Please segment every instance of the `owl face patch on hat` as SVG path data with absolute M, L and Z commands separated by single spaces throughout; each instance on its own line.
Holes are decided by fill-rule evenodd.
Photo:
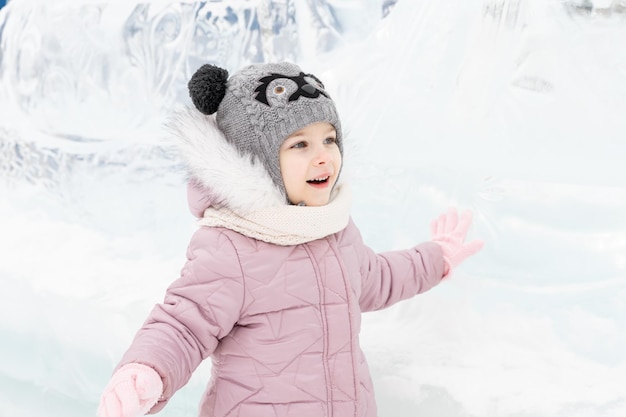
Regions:
M 216 122 L 228 141 L 242 153 L 249 155 L 263 164 L 276 186 L 286 195 L 279 164 L 279 148 L 283 141 L 293 133 L 315 122 L 328 122 L 336 128 L 338 149 L 343 152 L 340 121 L 334 104 L 320 80 L 313 75 L 304 73 L 297 65 L 289 63 L 252 64 L 229 77 L 226 71 L 216 66 L 204 65 L 193 75 L 188 85 L 191 98 L 197 109 L 206 115 L 216 113 Z
M 323 91 L 323 84 L 316 77 L 311 74 L 307 75 L 302 72 L 296 77 L 274 73 L 260 79 L 261 84 L 257 87 L 256 91 L 255 99 L 267 105 L 271 105 L 268 101 L 268 90 L 272 95 L 281 96 L 287 94 L 287 88 L 283 85 L 288 80 L 294 82 L 297 86 L 296 91 L 290 94 L 287 99 L 288 102 L 298 100 L 301 96 L 313 99 L 318 98 L 320 94 L 328 98 L 328 94 Z M 273 87 L 269 86 L 273 83 Z M 271 82 L 276 81 L 276 83 Z

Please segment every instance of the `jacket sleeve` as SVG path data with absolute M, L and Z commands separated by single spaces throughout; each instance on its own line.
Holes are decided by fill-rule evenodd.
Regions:
M 406 250 L 392 251 L 378 254 L 364 244 L 361 258 L 362 284 L 359 300 L 361 311 L 370 311 L 379 310 L 390 306 L 401 300 L 407 299 L 417 294 L 424 292 L 437 285 L 442 280 L 444 269 L 444 262 L 441 248 L 436 242 L 425 242 Z
M 187 253 L 187 261 L 181 272 L 180 278 L 173 282 L 167 290 L 163 303 L 156 305 L 139 331 L 118 366 L 135 362 L 153 367 L 162 377 L 164 386 L 163 395 L 149 413 L 154 413 L 162 409 L 174 393 L 188 382 L 193 372 L 202 361 L 213 353 L 220 339 L 227 335 L 238 321 L 244 300 L 244 287 L 240 263 L 233 243 L 224 233 L 212 228 L 200 228 L 192 237 Z

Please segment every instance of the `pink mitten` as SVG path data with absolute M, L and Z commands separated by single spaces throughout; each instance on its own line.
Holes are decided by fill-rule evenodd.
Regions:
M 445 263 L 444 278 L 448 276 L 454 268 L 460 264 L 465 259 L 481 250 L 485 243 L 479 239 L 468 243 L 464 243 L 465 238 L 472 221 L 472 213 L 468 211 L 463 212 L 459 218 L 456 208 L 450 208 L 447 212 L 431 223 L 431 237 L 432 241 L 436 242 L 441 246 Z
M 97 414 L 98 417 L 137 417 L 142 416 L 148 412 L 156 403 L 161 395 L 163 390 L 163 384 L 160 376 L 153 368 L 137 363 L 132 363 L 122 366 L 119 370 L 115 372 L 106 388 L 103 392 Z

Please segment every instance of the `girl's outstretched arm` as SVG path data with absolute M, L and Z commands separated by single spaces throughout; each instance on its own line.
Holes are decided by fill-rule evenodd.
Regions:
M 466 211 L 459 216 L 456 209 L 450 209 L 431 223 L 431 231 L 432 241 L 423 243 L 406 250 L 393 251 L 377 254 L 364 245 L 363 268 L 364 273 L 360 299 L 360 304 L 362 311 L 368 311 L 381 309 L 425 291 L 435 286 L 444 278 L 448 277 L 459 264 L 468 257 L 475 254 L 483 247 L 484 243 L 479 240 L 466 243 L 465 239 L 472 220 L 471 212 Z
M 379 310 L 390 306 L 399 301 L 407 299 L 415 295 L 426 291 L 438 284 L 443 277 L 445 264 L 441 247 L 433 242 L 426 242 L 409 249 L 376 254 L 369 247 L 365 247 L 366 254 L 363 280 L 359 302 L 362 311 L 368 311 Z
M 200 228 L 192 238 L 187 251 L 188 260 L 181 272 L 181 277 L 172 283 L 168 289 L 163 303 L 156 305 L 139 331 L 116 369 L 122 369 L 124 365 L 136 363 L 145 365 L 153 369 L 161 376 L 163 384 L 162 394 L 157 403 L 150 409 L 152 413 L 162 409 L 176 391 L 187 383 L 193 372 L 202 361 L 213 353 L 217 346 L 219 340 L 230 332 L 239 318 L 244 301 L 244 290 L 242 273 L 237 253 L 230 239 L 224 233 L 212 228 Z

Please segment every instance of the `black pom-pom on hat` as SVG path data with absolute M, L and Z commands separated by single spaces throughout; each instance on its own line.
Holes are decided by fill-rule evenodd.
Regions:
M 188 88 L 191 99 L 196 108 L 202 113 L 208 115 L 215 113 L 218 107 L 225 95 L 228 76 L 228 71 L 222 68 L 209 64 L 205 64 L 196 71 L 188 83 Z

